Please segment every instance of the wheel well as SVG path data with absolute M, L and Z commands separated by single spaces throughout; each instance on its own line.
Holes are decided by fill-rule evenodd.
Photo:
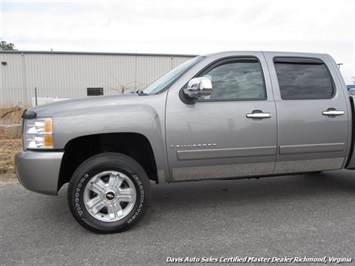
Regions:
M 59 176 L 58 191 L 61 187 L 61 186 L 69 181 L 75 170 L 80 164 L 93 155 L 105 152 L 115 152 L 124 154 L 136 160 L 145 170 L 150 180 L 158 182 L 157 171 L 154 154 L 149 140 L 143 135 L 136 133 L 112 133 L 108 134 L 102 134 L 79 137 L 68 142 L 64 149 L 64 155 Z

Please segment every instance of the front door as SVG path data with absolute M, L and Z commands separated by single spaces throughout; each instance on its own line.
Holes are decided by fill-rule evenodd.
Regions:
M 179 96 L 179 88 L 174 88 L 169 91 L 167 102 L 166 119 L 167 153 L 172 176 L 174 181 L 215 178 L 222 178 L 242 176 L 255 176 L 263 174 L 272 174 L 275 165 L 277 144 L 276 124 L 277 118 L 269 75 L 265 71 L 266 63 L 261 53 L 231 57 L 211 63 L 201 73 L 196 73 L 196 77 L 208 77 L 212 82 L 212 94 L 198 99 L 195 104 L 185 104 Z

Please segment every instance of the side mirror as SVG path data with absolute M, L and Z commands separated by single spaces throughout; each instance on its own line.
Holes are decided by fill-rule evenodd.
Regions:
M 199 97 L 203 96 L 207 96 L 211 94 L 212 90 L 212 84 L 210 80 L 206 77 L 197 77 L 199 78 L 194 78 L 189 81 L 186 89 L 184 89 L 184 93 L 188 96 L 193 99 L 197 99 Z

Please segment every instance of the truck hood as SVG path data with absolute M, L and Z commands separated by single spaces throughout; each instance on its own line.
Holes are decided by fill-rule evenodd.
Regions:
M 100 109 L 111 108 L 115 106 L 138 104 L 143 100 L 147 100 L 145 98 L 149 97 L 149 95 L 143 95 L 141 96 L 135 93 L 130 94 L 121 95 L 101 96 L 95 96 L 84 98 L 69 100 L 65 100 L 39 106 L 28 109 L 26 113 L 32 115 L 35 113 L 36 117 L 55 117 L 63 115 L 68 115 L 76 113 L 79 111 L 87 110 Z

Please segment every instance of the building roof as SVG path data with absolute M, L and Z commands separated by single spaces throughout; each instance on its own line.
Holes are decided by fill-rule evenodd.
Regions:
M 56 54 L 75 55 L 106 55 L 111 56 L 113 55 L 118 56 L 122 55 L 123 56 L 157 56 L 168 57 L 166 56 L 175 57 L 194 57 L 198 55 L 184 54 L 170 54 L 150 53 L 125 53 L 105 52 L 86 52 L 66 51 L 34 51 L 14 50 L 0 50 L 0 53 L 15 54 L 53 54 L 58 55 Z

